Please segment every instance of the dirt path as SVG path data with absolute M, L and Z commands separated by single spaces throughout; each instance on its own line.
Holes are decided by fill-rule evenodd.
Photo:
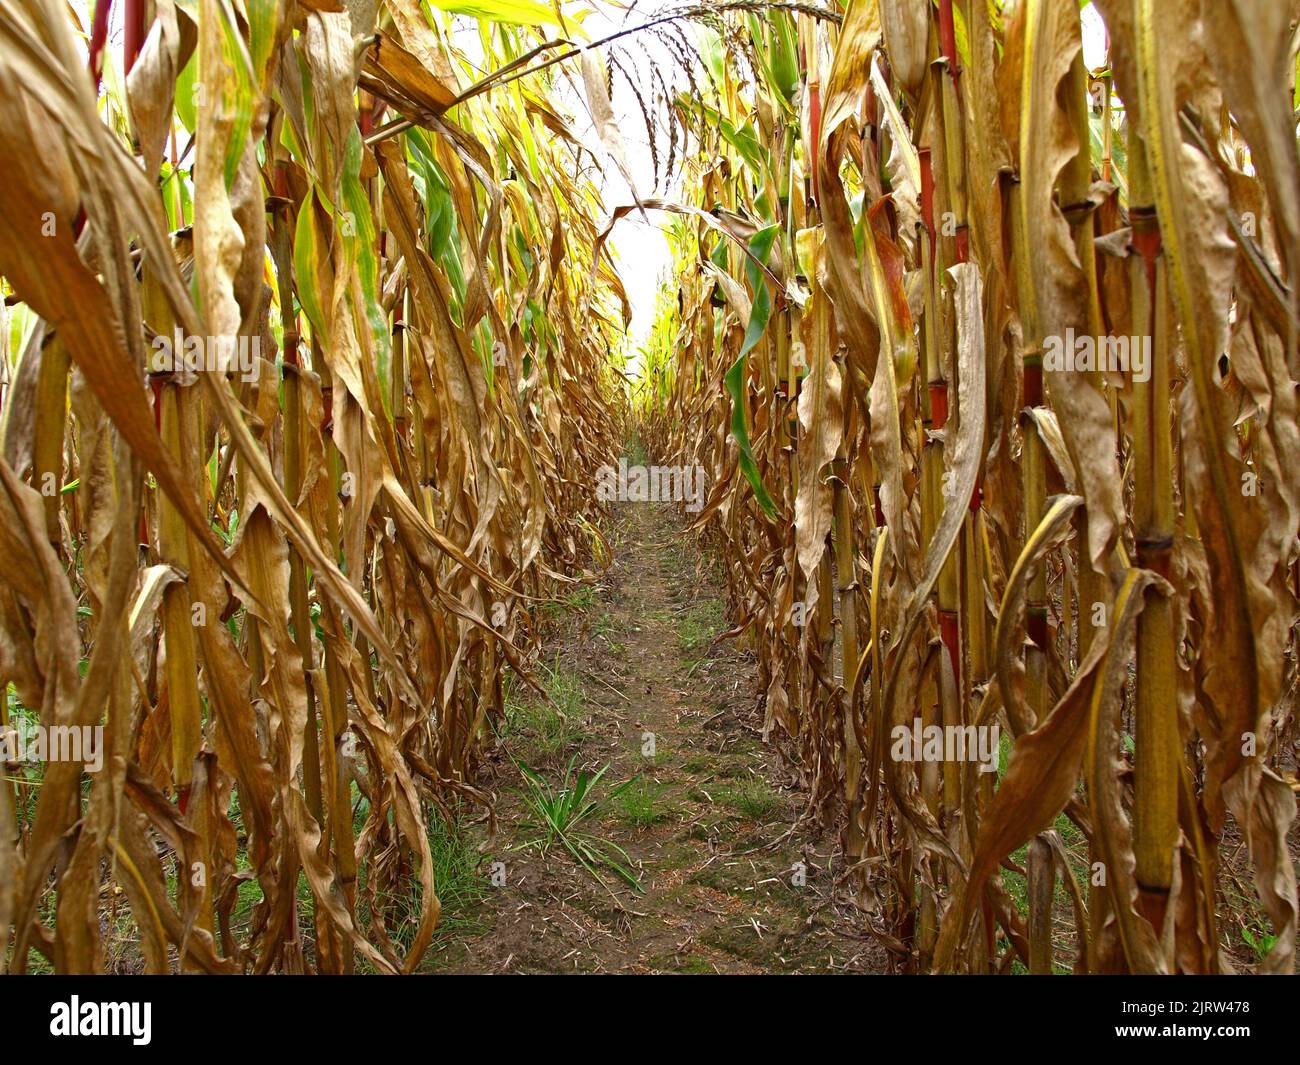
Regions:
M 501 746 L 485 769 L 486 785 L 495 791 L 501 826 L 483 853 L 453 846 L 440 864 L 445 926 L 428 958 L 431 972 L 814 972 L 879 970 L 879 947 L 855 933 L 831 905 L 833 838 L 815 843 L 791 831 L 802 805 L 791 774 L 759 739 L 753 664 L 727 640 L 710 646 L 725 626 L 722 584 L 691 547 L 670 507 L 628 503 L 617 513 L 610 541 L 615 561 L 602 579 L 578 588 L 560 614 L 541 677 L 565 719 L 537 698 L 511 703 Z M 585 828 L 594 838 L 615 843 L 629 855 L 644 892 L 637 893 L 604 868 L 602 884 L 556 843 L 544 854 L 527 844 L 541 833 L 510 757 L 521 760 L 558 791 L 571 758 L 577 770 L 610 767 L 594 793 L 601 803 Z M 628 779 L 634 783 L 615 797 L 610 792 Z

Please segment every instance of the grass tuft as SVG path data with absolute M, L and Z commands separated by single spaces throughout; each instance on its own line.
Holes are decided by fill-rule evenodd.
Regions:
M 745 817 L 754 820 L 762 820 L 777 810 L 780 804 L 780 798 L 763 779 L 755 777 L 750 777 L 729 786 L 719 793 L 723 801 Z

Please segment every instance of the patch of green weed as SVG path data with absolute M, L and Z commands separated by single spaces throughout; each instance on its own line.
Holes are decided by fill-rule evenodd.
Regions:
M 723 801 L 745 817 L 755 820 L 760 820 L 772 814 L 780 806 L 780 798 L 765 781 L 757 777 L 751 777 L 736 782 L 723 789 L 720 794 Z
M 722 603 L 716 599 L 703 601 L 695 604 L 677 621 L 677 634 L 682 647 L 687 651 L 696 651 L 708 645 L 725 626 L 725 620 Z
M 619 794 L 615 802 L 615 813 L 618 818 L 626 823 L 641 828 L 660 823 L 668 819 L 670 815 L 670 807 L 665 799 L 666 787 L 654 781 L 638 777 L 628 788 Z
M 518 698 L 513 692 L 507 695 L 505 710 L 505 726 L 501 733 L 508 742 L 516 742 L 525 749 L 530 761 L 546 760 L 562 752 L 582 739 L 587 711 L 585 692 L 578 674 L 557 662 L 553 667 L 542 667 L 540 680 L 546 699 L 541 698 L 534 691 Z

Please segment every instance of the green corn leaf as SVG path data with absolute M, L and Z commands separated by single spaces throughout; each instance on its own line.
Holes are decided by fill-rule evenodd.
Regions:
M 724 383 L 732 402 L 731 431 L 738 444 L 740 469 L 752 486 L 757 500 L 768 517 L 775 517 L 775 506 L 762 481 L 752 449 L 747 427 L 745 378 L 748 354 L 763 335 L 771 315 L 771 298 L 758 266 L 751 258 L 746 260 L 746 276 L 754 293 L 751 314 L 739 355 L 724 377 Z M 760 230 L 750 242 L 750 251 L 761 263 L 766 264 L 780 227 L 773 225 Z

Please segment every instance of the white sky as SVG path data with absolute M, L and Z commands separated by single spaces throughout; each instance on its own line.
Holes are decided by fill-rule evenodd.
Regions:
M 634 314 L 628 330 L 633 348 L 644 342 L 654 321 L 659 281 L 671 265 L 671 251 L 660 226 L 667 221 L 661 212 L 647 211 L 648 223 L 635 211 L 618 222 L 609 241 Z M 665 130 L 657 131 L 661 170 L 659 187 L 655 188 L 655 169 L 644 118 L 637 101 L 622 74 L 614 72 L 612 101 L 628 163 L 640 196 L 663 195 L 673 199 L 677 180 L 670 175 L 667 191 L 662 170 L 667 164 L 668 140 Z M 671 89 L 675 91 L 673 61 L 665 47 L 651 35 L 643 33 L 626 36 L 613 44 L 625 70 L 636 82 L 648 108 L 653 104 L 655 80 L 650 65 L 655 64 Z M 625 179 L 602 147 L 581 93 L 576 91 L 565 101 L 575 116 L 575 131 L 605 164 L 597 180 L 607 212 L 634 201 Z M 622 29 L 645 22 L 652 10 L 625 12 L 609 4 L 596 2 L 582 24 L 590 39 L 598 40 Z M 568 64 L 575 85 L 581 86 L 575 62 Z M 680 151 L 673 166 L 680 168 Z M 662 121 L 662 107 L 656 120 Z

